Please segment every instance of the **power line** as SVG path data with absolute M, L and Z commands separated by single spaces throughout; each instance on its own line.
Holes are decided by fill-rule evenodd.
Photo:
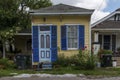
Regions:
M 99 4 L 101 5 L 96 8 L 96 14 L 94 11 L 93 15 L 95 13 L 94 17 L 92 18 L 95 19 L 96 17 L 98 12 L 102 6 L 104 1 L 105 0 L 102 0 L 101 4 Z

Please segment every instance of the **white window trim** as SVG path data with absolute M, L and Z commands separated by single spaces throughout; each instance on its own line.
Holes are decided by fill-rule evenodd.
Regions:
M 66 42 L 67 46 L 67 50 L 78 50 L 79 48 L 79 25 L 81 24 L 65 24 L 66 26 L 66 34 L 67 44 Z M 78 28 L 78 33 L 77 31 L 78 38 L 77 43 L 78 41 L 77 46 L 78 44 L 77 48 L 68 48 L 68 26 L 70 26 L 71 25 L 76 25 Z

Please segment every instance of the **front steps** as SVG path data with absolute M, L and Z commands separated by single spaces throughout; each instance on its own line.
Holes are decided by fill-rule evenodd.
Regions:
M 48 69 L 52 69 L 52 63 L 50 62 L 40 62 L 42 63 L 38 63 L 38 65 L 33 65 L 33 69 L 37 70 Z

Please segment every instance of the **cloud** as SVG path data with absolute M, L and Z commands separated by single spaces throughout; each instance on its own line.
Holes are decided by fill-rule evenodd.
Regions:
M 90 9 L 95 9 L 99 7 L 99 5 L 101 9 L 105 8 L 107 4 L 105 3 L 109 0 L 50 0 L 55 4 L 57 4 L 62 3 L 71 5 L 75 6 L 82 7 Z M 102 5 L 101 6 L 101 4 L 102 4 Z
M 91 24 L 97 21 L 110 14 L 110 12 L 97 11 L 97 9 L 92 15 L 91 20 Z
M 95 11 L 93 15 L 92 14 L 92 18 L 91 23 L 95 22 L 100 19 L 104 17 L 110 13 L 108 12 L 103 12 L 103 8 L 104 10 L 107 6 L 107 4 L 109 0 L 50 0 L 54 3 L 52 4 L 57 4 L 62 3 L 75 6 L 89 9 L 95 9 Z M 118 0 L 114 0 L 116 1 Z M 96 14 L 97 14 L 97 15 L 96 16 Z

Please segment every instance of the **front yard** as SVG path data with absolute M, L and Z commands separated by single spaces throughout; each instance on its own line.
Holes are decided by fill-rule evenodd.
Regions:
M 30 69 L 32 70 L 17 70 L 13 69 L 15 70 L 9 69 L 3 69 L 5 70 L 1 69 L 0 72 L 0 77 L 7 76 L 12 76 L 20 74 L 40 74 L 38 73 L 42 74 L 46 73 L 47 74 L 55 74 L 53 75 L 61 74 L 59 75 L 66 74 L 77 74 L 75 75 L 80 74 L 82 74 L 86 76 L 95 76 L 96 77 L 97 76 L 102 77 L 109 76 L 107 77 L 116 76 L 120 76 L 120 68 L 97 68 L 93 70 L 76 70 L 70 67 L 64 67 L 62 68 L 55 69 L 49 70 L 41 70 L 37 71 Z M 16 73 L 18 74 L 15 74 Z

